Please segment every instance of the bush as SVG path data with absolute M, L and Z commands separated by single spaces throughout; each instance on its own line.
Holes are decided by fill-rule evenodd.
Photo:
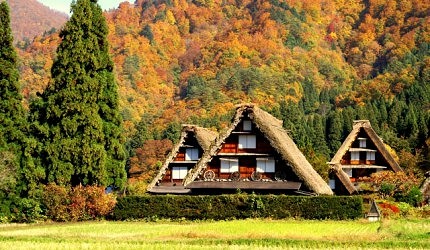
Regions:
M 56 221 L 79 221 L 103 218 L 111 214 L 117 200 L 113 194 L 105 194 L 105 187 L 95 186 L 78 186 L 71 189 L 54 184 L 50 184 L 45 186 L 42 201 L 46 209 L 46 214 L 49 219 Z
M 174 196 L 170 195 L 156 196 L 128 196 L 119 198 L 112 217 L 117 220 L 162 218 L 165 219 L 181 219 L 183 218 L 193 220 L 200 219 L 205 220 L 209 219 L 218 220 L 251 218 L 255 217 L 260 218 L 274 218 L 278 219 L 289 218 L 320 219 L 355 219 L 363 216 L 363 202 L 361 197 L 357 196 L 315 196 L 317 197 L 303 196 L 267 195 L 255 195 L 238 194 L 234 195 L 217 195 L 195 196 Z
M 70 216 L 69 209 L 70 199 L 69 194 L 70 190 L 65 187 L 54 184 L 50 184 L 45 186 L 42 198 L 42 203 L 46 209 L 46 216 L 51 219 L 55 221 L 70 221 Z
M 396 196 L 396 200 L 407 203 L 413 206 L 417 206 L 420 205 L 423 200 L 423 196 L 420 190 L 417 186 L 413 186 L 408 192 L 404 194 L 398 194 L 400 195 Z
M 380 196 L 384 199 L 390 198 L 394 198 L 396 201 L 409 203 L 411 205 L 415 206 L 419 205 L 422 201 L 423 197 L 418 187 L 417 187 L 420 183 L 419 179 L 411 172 L 410 173 L 400 172 L 395 173 L 391 171 L 383 171 L 372 174 L 370 179 L 373 184 L 375 189 L 379 191 Z

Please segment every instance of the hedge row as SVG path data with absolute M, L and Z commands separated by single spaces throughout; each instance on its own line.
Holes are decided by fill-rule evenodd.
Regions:
M 204 220 L 208 219 L 219 220 L 253 218 L 272 218 L 276 219 L 289 218 L 320 219 L 333 219 L 338 220 L 359 218 L 363 216 L 363 199 L 359 196 L 296 196 L 274 195 L 248 195 L 239 194 L 235 195 L 178 196 L 167 195 L 159 196 L 129 196 L 118 198 L 116 206 L 112 217 L 117 220 L 140 219 L 151 219 L 155 218 L 164 219 L 179 219 L 183 218 L 191 220 Z

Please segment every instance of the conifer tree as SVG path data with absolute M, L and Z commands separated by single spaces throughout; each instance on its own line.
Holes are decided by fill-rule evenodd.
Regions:
M 336 110 L 331 112 L 328 117 L 327 126 L 327 137 L 329 145 L 328 145 L 330 149 L 332 154 L 336 153 L 339 148 L 340 148 L 342 139 L 342 133 L 343 123 L 340 111 Z
M 54 182 L 61 185 L 90 185 L 95 184 L 122 187 L 126 179 L 124 141 L 121 129 L 121 117 L 119 112 L 117 86 L 113 75 L 113 63 L 108 52 L 107 25 L 101 9 L 96 0 L 78 0 L 72 3 L 72 16 L 60 33 L 62 41 L 57 49 L 57 56 L 51 70 L 53 80 L 38 100 L 32 104 L 32 119 L 36 128 L 35 136 L 39 139 L 42 149 L 37 154 L 39 164 L 45 166 L 46 176 L 46 182 Z
M 7 209 L 8 205 L 2 204 L 15 195 L 19 195 L 19 190 L 15 189 L 20 179 L 19 175 L 20 171 L 19 165 L 21 157 L 22 146 L 25 138 L 24 131 L 26 123 L 25 117 L 25 111 L 22 105 L 22 97 L 20 93 L 19 78 L 17 63 L 17 56 L 13 44 L 13 38 L 10 25 L 10 12 L 9 7 L 6 2 L 0 2 L 0 210 Z M 6 211 L 0 211 L 1 216 Z
M 325 130 L 323 124 L 324 120 L 323 119 L 320 115 L 316 114 L 315 116 L 314 114 L 313 125 L 313 132 L 314 130 L 313 137 L 313 146 L 314 150 L 327 158 L 329 158 L 330 153 L 330 149 L 328 148 L 327 143 L 325 139 Z

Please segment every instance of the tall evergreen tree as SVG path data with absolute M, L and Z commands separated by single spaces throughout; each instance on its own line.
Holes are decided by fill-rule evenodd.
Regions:
M 10 12 L 9 7 L 6 2 L 0 2 L 0 215 L 8 213 L 9 203 L 13 197 L 19 195 L 19 190 L 16 188 L 20 179 L 20 166 L 22 147 L 25 139 L 24 132 L 26 121 L 25 111 L 22 105 L 22 97 L 20 93 L 19 77 L 16 52 L 13 46 L 13 38 L 10 25 Z
M 330 113 L 327 120 L 327 140 L 329 143 L 329 147 L 331 151 L 332 155 L 334 155 L 340 147 L 342 143 L 342 134 L 343 122 L 342 117 L 340 111 L 336 110 L 331 112 Z
M 113 63 L 108 52 L 107 25 L 101 9 L 96 0 L 78 0 L 72 3 L 72 16 L 60 33 L 62 41 L 57 50 L 57 56 L 51 70 L 53 80 L 38 100 L 32 104 L 33 125 L 37 128 L 35 135 L 43 145 L 37 155 L 39 164 L 45 166 L 46 182 L 55 182 L 61 185 L 95 184 L 122 187 L 126 181 L 124 141 L 121 129 L 121 117 L 119 112 L 117 86 L 113 75 Z
M 323 118 L 319 114 L 315 114 L 314 116 L 313 123 L 313 132 L 314 130 L 313 137 L 313 146 L 314 150 L 324 156 L 328 159 L 330 155 L 330 149 L 328 148 L 327 143 L 325 139 L 325 129 L 323 123 L 325 122 Z

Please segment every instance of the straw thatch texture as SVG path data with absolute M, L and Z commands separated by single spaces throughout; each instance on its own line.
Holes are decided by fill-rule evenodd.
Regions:
M 168 169 L 170 163 L 174 160 L 180 149 L 184 144 L 187 137 L 191 136 L 195 136 L 196 140 L 205 152 L 218 135 L 216 132 L 209 130 L 205 128 L 194 125 L 183 125 L 179 142 L 174 145 L 174 146 L 161 167 L 156 176 L 148 186 L 146 191 L 150 191 L 163 177 Z
M 376 133 L 371 126 L 369 122 L 369 127 L 363 127 L 363 128 L 366 132 L 377 148 L 377 149 L 381 155 L 382 155 L 394 172 L 404 171 L 402 169 L 389 152 L 381 139 Z
M 338 178 L 343 184 L 350 194 L 356 193 L 357 191 L 357 190 L 350 180 L 350 178 L 343 170 L 340 164 L 334 164 L 336 165 L 332 165 L 331 170 L 335 173 Z
M 377 148 L 378 152 L 382 155 L 389 165 L 394 172 L 403 171 L 386 148 L 382 140 L 376 133 L 371 126 L 370 122 L 367 120 L 356 120 L 353 125 L 353 129 L 347 137 L 337 152 L 329 163 L 339 179 L 350 193 L 357 192 L 356 188 L 352 184 L 349 177 L 347 175 L 341 168 L 341 161 L 343 157 L 348 151 L 351 147 L 352 144 L 356 139 L 362 128 Z M 353 191 L 351 187 L 354 187 Z
M 313 168 L 282 126 L 282 121 L 277 119 L 271 115 L 252 104 L 244 104 L 236 107 L 236 113 L 231 124 L 223 134 L 218 137 L 213 145 L 203 156 L 197 164 L 194 170 L 188 174 L 184 181 L 184 185 L 187 185 L 196 179 L 196 178 L 202 170 L 206 168 L 208 162 L 218 153 L 227 137 L 228 137 L 240 122 L 246 113 L 250 116 L 249 117 L 268 140 L 273 148 L 282 156 L 282 158 L 290 163 L 292 169 L 295 173 L 304 183 L 308 188 L 318 194 L 323 194 L 332 195 L 333 193 L 329 186 Z

